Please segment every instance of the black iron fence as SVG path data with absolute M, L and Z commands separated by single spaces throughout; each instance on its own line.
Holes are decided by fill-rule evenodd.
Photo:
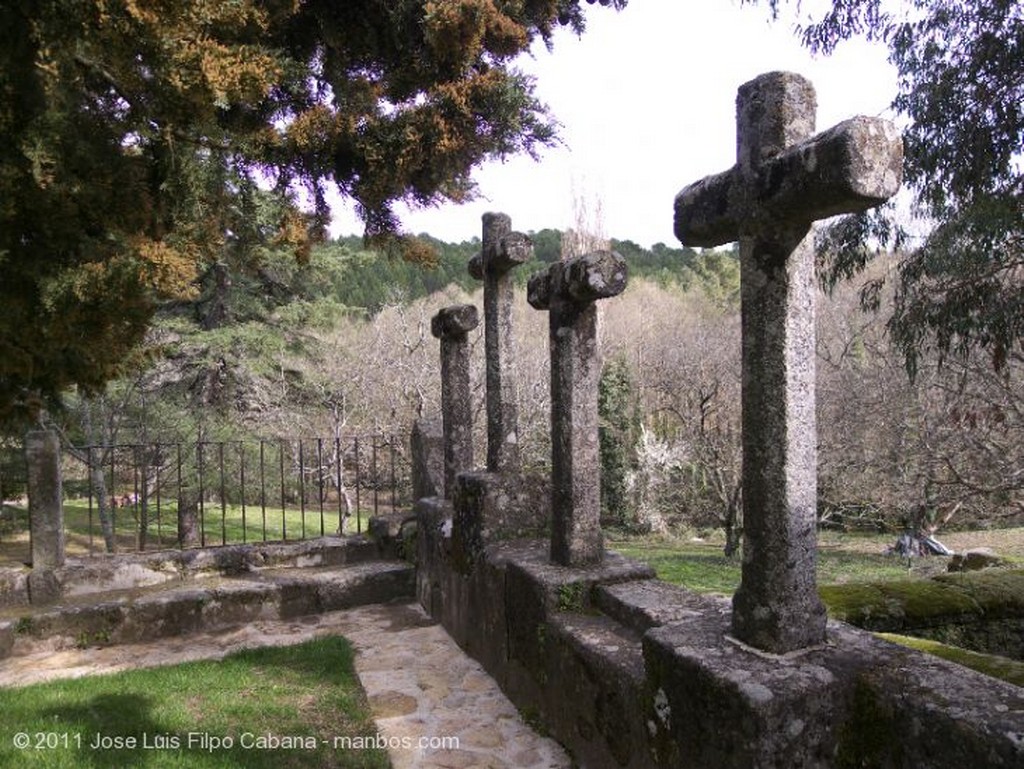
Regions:
M 24 548 L 19 548 L 15 543 L 15 538 L 18 533 L 27 531 L 29 523 L 28 518 L 26 488 L 26 472 L 23 449 L 20 443 L 13 443 L 0 442 L 0 562 L 7 560 L 24 561 L 28 558 L 27 539 Z
M 390 435 L 262 441 L 216 441 L 192 443 L 154 443 L 90 447 L 74 452 L 74 462 L 65 461 L 65 524 L 70 547 L 76 545 L 89 552 L 201 547 L 262 541 L 287 541 L 362 531 L 367 518 L 410 506 L 412 491 L 406 443 Z

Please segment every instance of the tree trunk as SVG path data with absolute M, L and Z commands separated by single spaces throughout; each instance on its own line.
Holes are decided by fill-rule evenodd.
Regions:
M 138 513 L 138 551 L 145 551 L 148 540 L 148 484 L 144 468 L 144 473 L 140 487 L 140 492 L 136 501 L 136 509 Z
M 177 527 L 179 547 L 186 548 L 199 546 L 201 541 L 199 528 L 198 497 L 194 491 L 183 487 L 179 492 L 177 518 Z
M 724 522 L 724 526 L 726 541 L 723 550 L 725 556 L 731 558 L 738 552 L 742 538 L 742 524 L 740 521 L 740 505 L 733 501 L 727 505 Z
M 101 463 L 90 466 L 91 484 L 98 503 L 98 513 L 100 521 L 102 535 L 104 540 L 106 552 L 111 553 L 115 551 L 115 542 L 110 505 L 110 497 L 108 493 L 103 466 Z

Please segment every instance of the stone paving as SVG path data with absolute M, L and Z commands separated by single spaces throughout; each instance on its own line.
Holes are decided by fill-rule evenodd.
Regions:
M 284 621 L 259 621 L 230 630 L 165 639 L 152 643 L 57 651 L 47 650 L 0 661 L 0 686 L 19 686 L 42 681 L 112 672 L 131 668 L 172 664 L 199 659 L 217 659 L 242 648 L 296 644 L 317 636 L 340 634 L 349 639 L 357 650 L 355 666 L 366 692 L 381 736 L 388 738 L 393 769 L 569 769 L 571 761 L 558 744 L 534 732 L 479 664 L 463 653 L 443 629 L 412 604 L 377 605 Z M 447 737 L 448 745 L 438 746 Z

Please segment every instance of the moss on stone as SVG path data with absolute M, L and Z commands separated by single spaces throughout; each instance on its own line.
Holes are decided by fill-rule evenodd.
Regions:
M 945 659 L 1018 686 L 1024 687 L 1024 663 L 995 655 L 984 654 L 926 639 L 887 633 L 876 634 L 883 639 Z
M 589 588 L 589 584 L 582 582 L 562 584 L 558 589 L 557 609 L 561 612 L 575 612 L 582 613 L 586 608 L 586 599 Z
M 819 591 L 831 617 L 873 630 L 896 630 L 907 628 L 932 626 L 971 618 L 984 619 L 1024 616 L 1024 570 L 993 570 L 983 572 L 950 574 L 927 580 L 871 583 L 854 583 L 822 586 Z
M 901 605 L 905 623 L 909 626 L 933 624 L 947 617 L 957 617 L 979 613 L 980 607 L 968 594 L 960 590 L 956 586 L 930 580 L 894 582 L 880 584 L 879 588 L 889 601 Z
M 876 584 L 864 583 L 852 583 L 840 585 L 827 585 L 819 588 L 819 592 L 831 618 L 846 621 L 859 626 L 871 626 L 878 623 L 885 627 L 902 615 L 899 605 L 887 600 L 885 596 Z
M 983 571 L 952 573 L 936 577 L 935 581 L 955 588 L 971 598 L 989 618 L 1016 617 L 1024 616 L 1024 570 L 989 569 Z

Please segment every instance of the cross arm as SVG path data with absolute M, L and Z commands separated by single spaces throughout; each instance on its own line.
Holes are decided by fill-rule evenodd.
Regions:
M 483 280 L 485 270 L 498 274 L 502 274 L 521 264 L 531 260 L 533 253 L 533 243 L 527 235 L 517 232 L 511 232 L 501 237 L 491 249 L 485 248 L 470 259 L 468 270 L 473 279 Z
M 734 189 L 738 189 L 740 183 L 738 171 L 735 167 L 728 171 L 707 177 L 684 188 L 675 199 L 674 233 L 685 246 L 712 247 L 736 240 L 739 236 L 738 207 L 735 202 L 738 196 Z
M 902 183 L 903 149 L 902 140 L 894 124 L 882 119 L 860 116 L 847 120 L 768 161 L 758 176 L 757 195 L 776 219 L 813 221 L 840 214 L 860 212 L 879 205 L 895 195 Z
M 547 269 L 532 276 L 528 281 L 527 300 L 534 309 L 549 309 L 553 298 L 558 297 L 582 304 L 617 295 L 624 290 L 628 279 L 627 265 L 620 254 L 610 251 L 599 251 L 553 263 Z
M 431 331 L 433 336 L 437 338 L 452 338 L 462 336 L 478 326 L 479 320 L 478 311 L 475 305 L 462 304 L 443 308 L 431 319 Z
M 778 223 L 807 224 L 833 215 L 863 211 L 880 204 L 896 193 L 902 181 L 903 148 L 900 134 L 888 120 L 860 116 L 843 122 L 769 159 L 755 169 L 753 179 L 746 179 L 737 167 L 689 185 L 678 194 L 675 201 L 675 234 L 684 245 L 707 247 L 721 245 L 747 235 L 755 235 L 766 226 Z

